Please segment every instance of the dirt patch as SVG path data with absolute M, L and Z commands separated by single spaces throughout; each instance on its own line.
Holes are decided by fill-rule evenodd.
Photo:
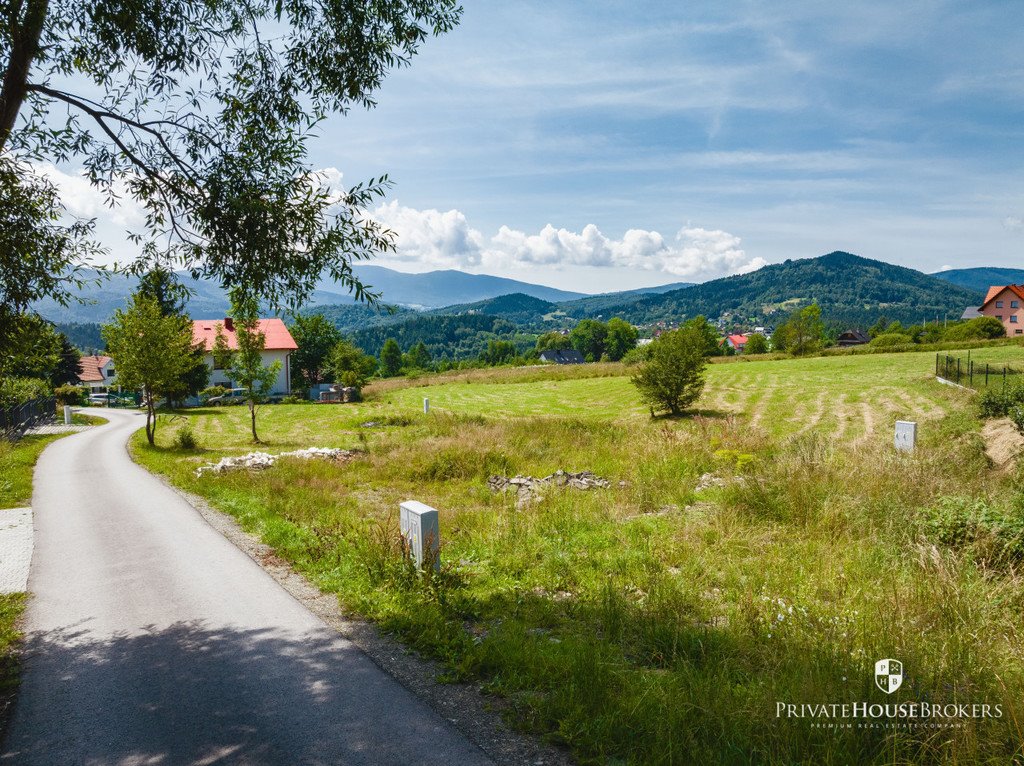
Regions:
M 1018 456 L 1024 448 L 1024 438 L 1008 418 L 1000 418 L 986 421 L 981 431 L 985 446 L 985 452 L 997 470 L 1007 470 L 1012 469 Z

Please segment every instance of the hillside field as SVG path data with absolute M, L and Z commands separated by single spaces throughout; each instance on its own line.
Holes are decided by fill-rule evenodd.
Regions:
M 622 764 L 891 763 L 1004 764 L 1022 756 L 1024 711 L 1023 582 L 1016 571 L 1024 554 L 1022 475 L 995 471 L 984 455 L 972 394 L 933 381 L 934 353 L 909 353 L 770 361 L 739 361 L 709 366 L 705 393 L 692 418 L 650 419 L 620 366 L 482 371 L 372 385 L 361 405 L 278 405 L 260 410 L 261 450 L 273 452 L 315 445 L 359 450 L 348 463 L 285 460 L 265 472 L 195 477 L 196 466 L 251 450 L 243 407 L 191 411 L 162 425 L 155 450 L 137 434 L 132 447 L 137 460 L 239 519 L 327 593 L 447 665 L 449 675 L 507 699 L 514 724 L 568 744 L 581 762 Z M 820 720 L 779 718 L 778 704 L 976 702 L 1002 706 L 999 719 L 939 721 L 923 726 L 854 725 L 837 729 Z M 444 567 L 438 577 L 419 578 L 402 563 L 397 534 L 398 502 L 415 498 L 440 509 Z M 558 470 L 592 471 L 610 482 L 606 489 L 548 488 L 532 501 L 489 489 L 491 475 L 544 477 Z M 882 657 L 903 661 L 904 685 L 889 697 L 874 686 L 874 662 Z M 920 421 L 920 444 L 913 455 L 895 453 L 890 442 L 896 418 Z M 972 352 L 978 361 L 1020 362 L 1024 348 L 1003 346 Z M 183 451 L 170 445 L 185 423 L 195 431 L 201 448 Z

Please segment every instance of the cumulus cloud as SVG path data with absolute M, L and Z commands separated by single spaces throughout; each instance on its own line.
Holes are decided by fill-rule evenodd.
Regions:
M 533 267 L 567 267 L 628 268 L 662 273 L 697 281 L 755 270 L 767 264 L 763 258 L 748 256 L 742 248 L 740 238 L 725 231 L 685 226 L 669 239 L 656 231 L 630 229 L 619 240 L 608 237 L 593 223 L 578 232 L 547 225 L 534 234 L 503 226 L 489 239 L 470 226 L 464 214 L 459 211 L 418 210 L 390 202 L 373 211 L 373 217 L 397 233 L 398 253 L 392 260 L 418 263 L 430 267 L 521 269 Z
M 57 187 L 60 199 L 69 213 L 77 217 L 86 218 L 99 218 L 121 228 L 130 228 L 144 222 L 146 212 L 127 193 L 126 187 L 122 184 L 115 184 L 115 193 L 119 198 L 112 207 L 106 196 L 90 184 L 83 170 L 78 169 L 67 172 L 50 163 L 38 163 L 33 166 L 35 171 L 46 178 Z
M 1024 218 L 1017 216 L 1008 216 L 1004 218 L 1003 223 L 1006 228 L 1012 230 L 1019 230 L 1024 229 Z

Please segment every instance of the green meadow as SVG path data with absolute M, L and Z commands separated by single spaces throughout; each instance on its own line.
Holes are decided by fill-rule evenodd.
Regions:
M 344 606 L 442 662 L 449 680 L 470 682 L 507 700 L 512 724 L 567 744 L 582 763 L 693 764 L 1009 763 L 1023 758 L 1024 656 L 1021 638 L 1024 584 L 1017 571 L 1024 553 L 1024 474 L 993 470 L 986 457 L 972 394 L 933 381 L 934 353 L 909 353 L 763 361 L 731 360 L 708 367 L 706 390 L 692 417 L 651 419 L 619 365 L 479 371 L 373 384 L 360 405 L 266 405 L 259 418 L 263 446 L 249 444 L 245 407 L 193 410 L 163 421 L 153 449 L 137 434 L 131 447 L 137 460 L 233 516 Z M 779 705 L 983 702 L 1002 711 L 998 718 L 935 719 L 925 726 L 822 726 L 822 721 L 779 717 Z M 398 503 L 415 498 L 441 510 L 442 566 L 439 576 L 420 576 L 402 560 L 398 531 Z M 310 446 L 356 449 L 357 457 L 345 463 L 286 459 L 264 472 L 195 476 L 196 466 L 255 449 L 274 452 Z M 488 488 L 490 475 L 545 477 L 557 470 L 592 471 L 610 482 L 607 489 L 546 488 L 528 501 Z M 903 661 L 904 685 L 890 696 L 875 687 L 874 663 L 884 657 Z M 890 443 L 895 419 L 918 420 L 920 445 L 914 454 L 895 453 Z M 972 352 L 981 361 L 1017 362 L 1024 349 L 1004 346 Z M 198 437 L 195 451 L 173 448 L 176 432 L 187 425 Z

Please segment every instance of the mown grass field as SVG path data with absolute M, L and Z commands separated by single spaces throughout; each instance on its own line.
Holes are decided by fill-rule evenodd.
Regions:
M 378 385 L 361 405 L 264 407 L 259 418 L 264 451 L 330 445 L 363 451 L 349 463 L 283 461 L 265 473 L 194 477 L 196 465 L 250 450 L 244 407 L 189 412 L 201 449 L 185 452 L 170 447 L 181 420 L 160 429 L 156 450 L 135 437 L 136 459 L 236 517 L 342 604 L 446 663 L 451 678 L 471 681 L 510 700 L 514 723 L 567 743 L 584 763 L 1006 764 L 1020 759 L 1024 740 L 1024 584 L 1016 570 L 1024 553 L 1024 475 L 993 472 L 984 454 L 970 394 L 931 381 L 934 355 L 925 353 L 718 364 L 709 366 L 706 391 L 693 418 L 651 420 L 619 367 L 590 366 L 574 370 L 508 370 Z M 777 717 L 777 703 L 984 702 L 1003 706 L 999 720 L 959 721 L 956 727 L 827 728 Z M 423 580 L 402 563 L 397 532 L 398 502 L 418 499 L 440 509 L 444 566 L 440 576 Z M 549 488 L 532 504 L 488 489 L 489 475 L 547 475 L 558 469 L 593 471 L 611 482 L 608 489 Z M 905 663 L 904 687 L 889 697 L 874 687 L 874 661 L 891 656 Z M 920 448 L 911 456 L 891 449 L 893 419 L 920 420 Z M 1006 361 L 1024 351 L 1003 347 L 976 352 Z

